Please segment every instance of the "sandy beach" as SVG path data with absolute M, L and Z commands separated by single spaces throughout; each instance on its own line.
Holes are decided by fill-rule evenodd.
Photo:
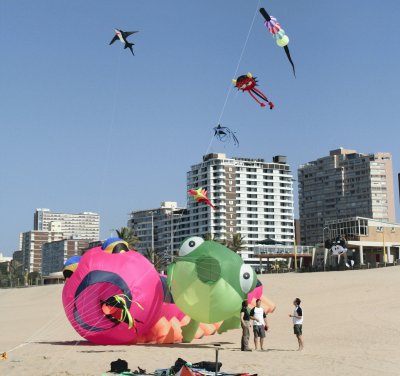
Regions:
M 8 359 L 0 362 L 0 375 L 100 375 L 109 369 L 110 362 L 120 358 L 127 360 L 132 371 L 138 366 L 151 372 L 158 368 L 166 368 L 172 365 L 179 356 L 190 362 L 215 359 L 213 343 L 221 343 L 220 360 L 223 364 L 222 371 L 244 371 L 267 375 L 382 375 L 400 375 L 400 327 L 399 323 L 400 305 L 400 266 L 383 269 L 324 273 L 264 275 L 260 277 L 265 285 L 266 295 L 277 304 L 277 310 L 269 316 L 270 328 L 266 341 L 267 352 L 240 352 L 240 330 L 196 340 L 189 344 L 163 345 L 105 346 L 92 345 L 83 339 L 73 330 L 64 313 L 61 301 L 62 285 L 0 291 L 1 308 L 0 313 L 0 352 L 8 351 Z M 288 315 L 293 309 L 292 302 L 295 297 L 301 297 L 304 311 L 304 332 L 305 348 L 303 352 L 296 351 L 297 344 Z

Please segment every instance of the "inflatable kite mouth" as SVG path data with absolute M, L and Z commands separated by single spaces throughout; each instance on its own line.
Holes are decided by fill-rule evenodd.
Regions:
M 109 301 L 115 296 L 125 296 L 126 311 L 129 311 L 132 303 L 132 295 L 130 290 L 126 283 L 120 276 L 115 273 L 107 271 L 96 270 L 88 273 L 79 285 L 75 293 L 74 301 L 73 314 L 77 324 L 82 328 L 91 332 L 98 332 L 110 329 L 126 321 L 124 320 L 111 320 L 105 313 L 102 308 L 105 302 Z
M 114 323 L 118 324 L 123 322 L 127 324 L 129 329 L 134 328 L 137 333 L 136 323 L 144 323 L 139 320 L 134 318 L 131 314 L 128 307 L 128 302 L 132 302 L 127 296 L 122 294 L 112 296 L 105 301 L 101 301 L 101 308 L 103 312 L 108 319 Z M 143 308 L 138 302 L 134 302 L 139 308 L 143 310 Z
M 203 283 L 212 284 L 218 281 L 221 277 L 221 269 L 219 261 L 212 257 L 208 256 L 201 256 L 196 262 L 196 269 L 198 277 Z

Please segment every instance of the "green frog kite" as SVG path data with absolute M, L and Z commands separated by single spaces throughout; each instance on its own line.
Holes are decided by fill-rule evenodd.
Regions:
M 240 310 L 242 301 L 247 298 L 247 294 L 256 287 L 257 277 L 251 266 L 244 264 L 242 258 L 228 248 L 214 241 L 206 241 L 199 237 L 190 237 L 183 242 L 179 250 L 178 256 L 168 269 L 168 285 L 174 300 L 179 309 L 191 318 L 190 323 L 182 328 L 183 342 L 190 342 L 194 337 L 200 323 L 215 323 L 223 321 L 217 333 L 240 327 Z

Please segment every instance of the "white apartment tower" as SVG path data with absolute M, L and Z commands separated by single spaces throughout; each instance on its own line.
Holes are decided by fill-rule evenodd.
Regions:
M 58 213 L 52 212 L 48 209 L 36 209 L 34 216 L 34 230 L 41 231 L 59 232 L 63 233 L 64 239 L 83 239 L 93 241 L 99 240 L 100 224 L 100 217 L 97 213 L 85 212 L 76 214 L 62 213 Z
M 395 222 L 395 214 L 393 185 L 392 162 L 391 154 L 385 153 L 363 154 L 356 151 L 341 148 L 331 151 L 329 155 L 303 165 L 298 169 L 300 228 L 301 226 L 301 245 L 313 245 L 322 241 L 328 235 L 326 231 L 327 222 L 350 217 L 364 217 L 386 222 Z
M 242 234 L 249 250 L 259 242 L 268 238 L 290 245 L 294 244 L 294 226 L 292 174 L 284 156 L 276 156 L 270 164 L 261 159 L 237 158 L 227 158 L 225 154 L 218 153 L 205 155 L 202 162 L 192 166 L 187 175 L 187 190 L 202 187 L 208 190 L 209 200 L 217 207 L 217 211 L 203 203 L 197 203 L 189 196 L 187 212 L 189 226 L 187 230 L 189 235 L 203 235 L 208 233 L 215 238 L 230 240 L 235 233 Z

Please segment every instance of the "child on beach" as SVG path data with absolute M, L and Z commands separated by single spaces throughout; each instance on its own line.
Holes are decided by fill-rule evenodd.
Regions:
M 294 332 L 297 338 L 299 347 L 297 351 L 301 351 L 304 347 L 304 343 L 302 337 L 302 331 L 303 315 L 303 311 L 301 307 L 300 308 L 301 300 L 297 297 L 293 302 L 295 309 L 293 315 L 289 314 L 289 317 L 293 318 Z

